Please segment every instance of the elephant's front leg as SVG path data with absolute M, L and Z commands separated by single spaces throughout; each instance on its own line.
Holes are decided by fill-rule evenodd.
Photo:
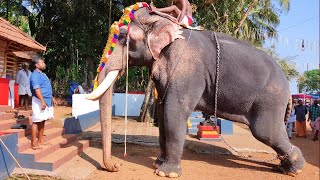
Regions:
M 167 98 L 171 100 L 165 101 L 164 112 L 164 123 L 165 127 L 166 147 L 166 159 L 156 171 L 156 173 L 160 176 L 178 177 L 182 175 L 182 170 L 180 165 L 181 159 L 183 152 L 183 148 L 185 140 L 186 131 L 187 125 L 187 117 L 190 113 L 190 108 L 183 108 L 183 102 L 179 101 L 177 97 L 173 98 Z
M 160 150 L 160 154 L 155 161 L 153 165 L 156 169 L 160 167 L 160 166 L 165 160 L 167 156 L 166 155 L 166 137 L 165 132 L 164 115 L 164 108 L 163 103 L 159 104 L 161 103 L 156 102 L 158 107 L 157 114 L 159 130 L 159 140 Z

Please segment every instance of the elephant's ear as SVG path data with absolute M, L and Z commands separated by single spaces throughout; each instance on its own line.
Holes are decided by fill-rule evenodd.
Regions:
M 181 37 L 182 31 L 179 31 L 179 26 L 171 21 L 167 19 L 163 18 L 163 20 L 161 20 L 154 22 L 152 26 L 153 28 L 152 32 L 147 37 L 149 48 L 154 59 L 158 60 L 162 49 L 178 38 L 184 39 L 183 35 Z

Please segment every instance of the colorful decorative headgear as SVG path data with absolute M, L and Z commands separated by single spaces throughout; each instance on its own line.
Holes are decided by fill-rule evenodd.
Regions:
M 118 40 L 120 27 L 124 25 L 129 25 L 129 24 L 133 18 L 134 12 L 141 8 L 150 8 L 150 6 L 145 2 L 139 2 L 135 4 L 128 7 L 124 9 L 124 13 L 120 19 L 119 22 L 115 21 L 110 28 L 108 40 L 106 45 L 103 51 L 102 57 L 101 58 L 100 63 L 97 69 L 98 74 L 101 72 L 108 60 L 108 59 L 112 53 L 115 48 L 117 40 Z M 98 85 L 98 78 L 96 77 L 94 81 L 94 90 Z

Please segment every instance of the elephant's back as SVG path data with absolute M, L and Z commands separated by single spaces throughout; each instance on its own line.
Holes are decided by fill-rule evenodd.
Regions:
M 281 83 L 284 89 L 288 87 L 288 81 L 282 69 L 272 57 L 265 52 L 261 50 L 254 47 L 248 43 L 223 34 L 217 34 L 220 46 L 221 56 L 221 69 L 226 73 L 234 72 L 237 78 L 236 79 L 237 82 L 242 82 L 250 86 L 250 85 L 259 88 L 264 88 L 271 83 Z
M 233 101 L 235 97 L 239 103 L 243 105 L 242 107 L 245 112 L 245 108 L 250 108 L 251 104 L 259 99 L 259 101 L 263 101 L 268 98 L 276 103 L 282 103 L 283 99 L 283 95 L 286 98 L 289 91 L 289 86 L 288 81 L 283 71 L 274 59 L 265 52 L 254 47 L 245 41 L 241 41 L 227 35 L 217 33 L 217 37 L 220 48 L 220 65 L 219 80 L 220 102 L 226 102 Z M 218 51 L 215 45 L 215 49 L 211 50 L 214 57 L 209 60 L 212 64 L 216 64 L 216 59 L 217 55 L 214 52 Z M 216 76 L 216 66 L 213 66 L 210 72 L 212 76 Z M 208 31 L 206 34 L 212 38 L 212 33 Z M 231 107 L 235 109 L 239 107 Z

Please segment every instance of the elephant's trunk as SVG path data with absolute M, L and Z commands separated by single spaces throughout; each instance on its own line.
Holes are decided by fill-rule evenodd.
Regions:
M 112 109 L 112 98 L 113 82 L 112 84 L 108 90 L 102 95 L 99 101 L 100 107 L 100 119 L 102 136 L 103 154 L 103 162 L 106 170 L 112 172 L 114 172 L 119 171 L 121 164 L 117 163 L 111 162 L 111 139 L 112 141 L 111 133 L 111 129 Z

